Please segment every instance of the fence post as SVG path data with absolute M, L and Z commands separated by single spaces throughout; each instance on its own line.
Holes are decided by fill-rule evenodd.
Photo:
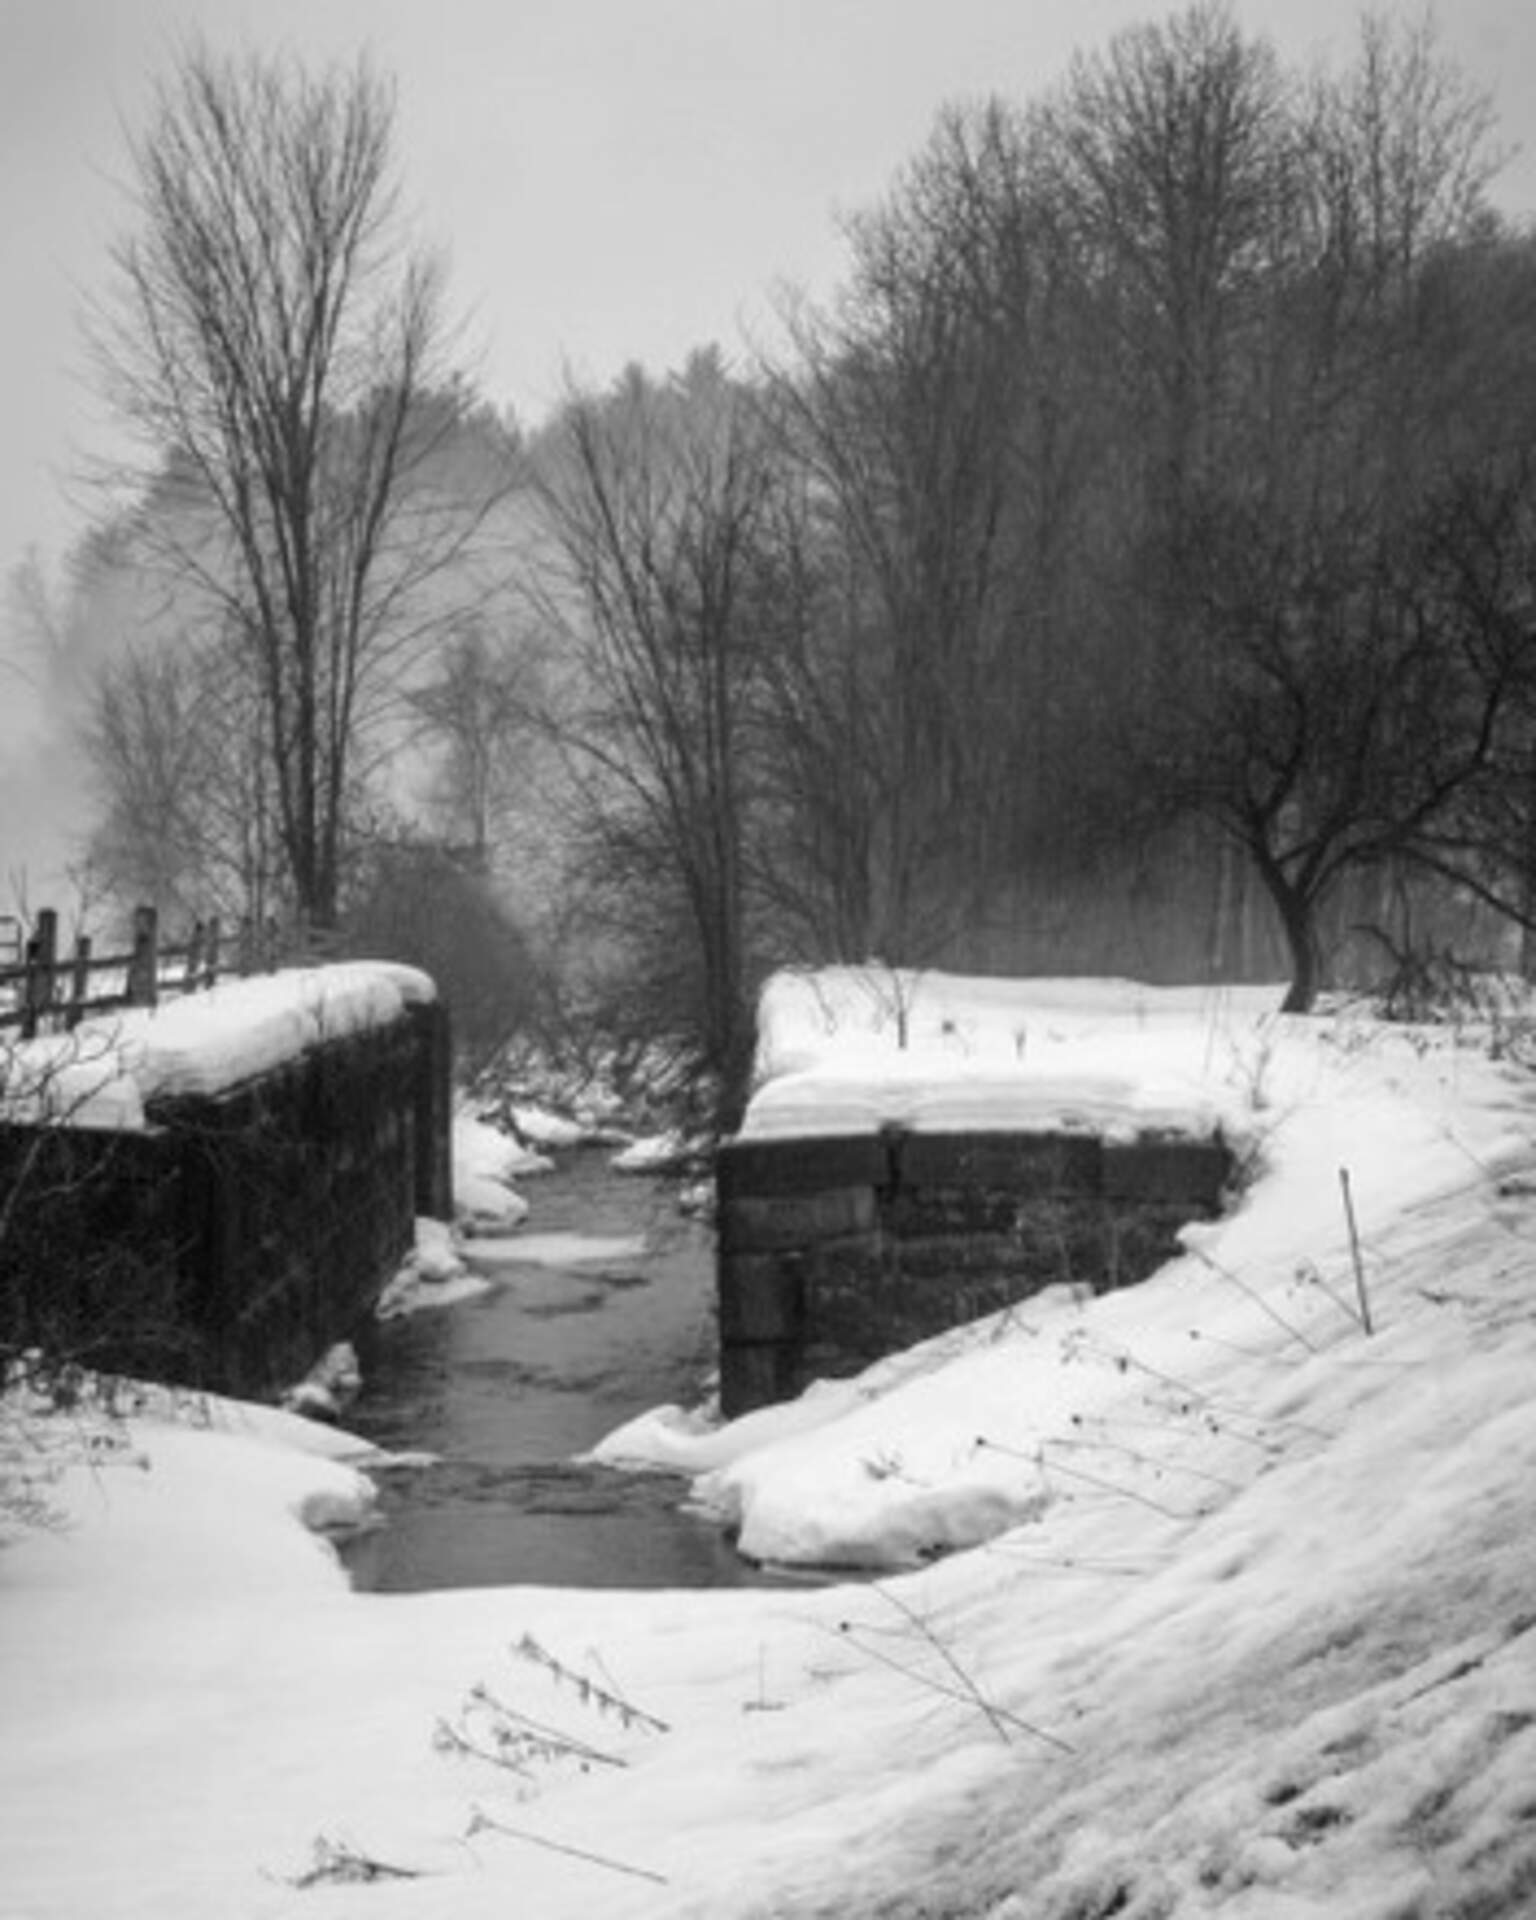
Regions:
M 89 936 L 82 934 L 76 939 L 71 981 L 70 999 L 66 1015 L 66 1027 L 71 1030 L 78 1026 L 84 1012 L 84 1005 L 89 995 L 89 980 L 92 943 Z
M 35 1039 L 41 1017 L 52 1005 L 55 995 L 57 956 L 57 915 L 55 910 L 43 907 L 37 915 L 36 930 L 26 948 L 26 977 L 24 982 L 22 1031 L 23 1039 Z
M 220 941 L 221 927 L 219 915 L 214 914 L 206 921 L 204 959 L 205 964 L 202 985 L 211 989 L 217 981 L 220 953 Z
M 129 1005 L 137 1007 L 155 1007 L 158 996 L 158 917 L 156 908 L 151 905 L 136 907 L 133 919 L 133 949 L 128 968 L 127 995 Z
M 194 924 L 187 948 L 182 984 L 182 991 L 192 992 L 199 983 L 202 966 L 205 935 L 204 923 L 200 917 Z

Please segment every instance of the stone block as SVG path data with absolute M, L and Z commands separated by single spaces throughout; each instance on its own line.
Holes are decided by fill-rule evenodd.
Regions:
M 1020 1265 L 1019 1247 L 1011 1235 L 957 1233 L 920 1236 L 897 1242 L 892 1253 L 892 1265 L 905 1278 L 939 1285 L 967 1276 L 1017 1271 Z
M 1093 1280 L 1097 1290 L 1106 1291 L 1142 1282 L 1180 1252 L 1178 1232 L 1190 1220 L 1192 1210 L 1188 1202 L 1157 1202 L 1122 1200 L 1107 1203 L 1106 1230 L 1110 1241 L 1102 1265 L 1102 1276 Z
M 1017 1194 L 982 1188 L 901 1186 L 886 1199 L 882 1209 L 885 1226 L 898 1241 L 939 1236 L 1007 1235 L 1013 1232 L 1017 1217 L 1026 1205 Z
M 1193 1211 L 1216 1210 L 1233 1165 L 1231 1152 L 1219 1141 L 1144 1139 L 1125 1144 L 1111 1144 L 1104 1146 L 1104 1192 L 1107 1199 L 1184 1203 Z
M 781 1343 L 766 1344 L 724 1344 L 721 1351 L 720 1382 L 721 1411 L 727 1419 L 792 1397 L 801 1387 L 799 1350 Z
M 833 1188 L 818 1193 L 771 1196 L 737 1194 L 720 1200 L 717 1210 L 718 1241 L 723 1252 L 770 1250 L 789 1247 L 808 1247 L 833 1238 L 875 1232 L 877 1225 L 876 1197 L 872 1186 Z
M 837 1189 L 884 1186 L 889 1180 L 890 1150 L 885 1136 L 869 1135 L 808 1137 L 779 1140 L 733 1139 L 721 1144 L 716 1157 L 717 1190 L 721 1201 L 738 1198 L 807 1195 Z
M 1062 1192 L 1093 1193 L 1101 1183 L 1101 1142 L 1094 1136 L 1057 1133 L 913 1133 L 899 1136 L 896 1177 L 899 1188 L 964 1188 L 1024 1197 Z
M 806 1275 L 804 1255 L 791 1250 L 774 1253 L 721 1253 L 718 1265 L 719 1331 L 723 1342 L 796 1341 L 803 1336 L 806 1314 Z

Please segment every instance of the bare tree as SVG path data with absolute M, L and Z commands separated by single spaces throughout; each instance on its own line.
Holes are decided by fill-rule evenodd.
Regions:
M 405 243 L 392 173 L 393 93 L 368 62 L 315 75 L 287 56 L 227 59 L 193 48 L 160 87 L 150 127 L 130 147 L 139 224 L 115 249 L 116 294 L 93 315 L 92 338 L 109 397 L 151 450 L 153 479 L 145 524 L 172 573 L 205 593 L 212 620 L 237 635 L 257 681 L 278 833 L 298 914 L 317 925 L 335 924 L 359 747 L 397 697 L 432 616 L 422 590 L 460 550 L 488 506 L 439 488 L 431 462 L 456 409 L 438 370 L 441 275 L 436 260 Z
M 1013 531 L 1020 516 L 1017 422 L 1024 361 L 1007 304 L 1005 254 L 983 224 L 1004 215 L 1013 159 L 1001 117 L 971 123 L 951 114 L 885 205 L 851 223 L 853 280 L 835 309 L 790 315 L 795 360 L 775 381 L 775 413 L 802 481 L 797 524 L 781 546 L 801 585 L 796 618 L 773 662 L 777 746 L 772 765 L 788 859 L 774 863 L 779 904 L 803 923 L 813 956 L 904 965 L 926 960 L 973 907 L 983 872 L 984 817 L 995 812 L 1016 735 L 998 695 L 1010 670 Z
M 1489 456 L 1478 471 L 1463 475 L 1441 506 L 1435 530 L 1435 550 L 1443 589 L 1442 644 L 1454 650 L 1488 717 L 1468 776 L 1414 837 L 1414 861 L 1455 885 L 1461 899 L 1482 902 L 1520 929 L 1520 967 L 1526 978 L 1536 978 L 1536 450 L 1536 434 L 1528 433 L 1522 444 Z
M 1280 66 L 1268 43 L 1244 34 L 1220 0 L 1202 0 L 1164 22 L 1125 29 L 1101 51 L 1076 57 L 1064 88 L 1038 111 L 1038 150 L 1057 216 L 1073 234 L 1095 291 L 1100 321 L 1112 334 L 1120 397 L 1133 433 L 1128 450 L 1139 471 L 1145 511 L 1152 519 L 1174 524 L 1187 491 L 1208 467 L 1220 406 L 1239 364 L 1253 295 L 1272 263 L 1276 216 L 1287 194 L 1292 122 Z
M 262 750 L 260 692 L 244 650 L 227 637 L 169 647 L 136 648 L 101 674 L 84 739 L 102 810 L 86 852 L 91 875 L 122 905 L 150 902 L 189 921 L 217 911 L 227 922 L 263 926 L 281 898 L 282 876 L 269 760 Z
M 409 703 L 440 758 L 433 802 L 452 842 L 467 848 L 475 865 L 484 872 L 517 777 L 519 753 L 533 738 L 541 705 L 540 670 L 532 649 L 506 633 L 494 634 L 483 615 L 473 613 L 455 621 L 439 654 L 433 676 L 411 692 Z
M 1350 116 L 1328 121 L 1311 157 L 1317 189 L 1299 208 L 1306 238 L 1274 285 L 1265 353 L 1249 352 L 1246 388 L 1229 415 L 1219 463 L 1190 502 L 1177 552 L 1193 642 L 1151 727 L 1162 792 L 1182 792 L 1247 853 L 1276 910 L 1292 960 L 1289 1009 L 1307 1008 L 1323 981 L 1322 910 L 1350 876 L 1431 869 L 1496 904 L 1503 874 L 1524 871 L 1510 817 L 1527 809 L 1529 782 L 1509 773 L 1522 760 L 1535 644 L 1529 612 L 1529 407 L 1512 406 L 1512 367 L 1531 368 L 1536 335 L 1505 283 L 1530 283 L 1467 183 L 1479 177 L 1474 154 L 1460 148 L 1482 125 L 1447 77 L 1436 86 L 1384 87 L 1375 114 L 1360 107 L 1357 79 L 1344 83 Z M 1373 87 L 1399 69 L 1369 32 L 1362 71 Z M 1413 41 L 1400 56 L 1413 73 L 1424 49 Z
M 749 856 L 756 776 L 755 715 L 763 661 L 781 613 L 766 552 L 776 479 L 752 398 L 728 378 L 713 355 L 699 354 L 680 378 L 659 386 L 635 372 L 610 396 L 573 400 L 545 448 L 543 494 L 567 589 L 550 610 L 565 626 L 576 659 L 560 722 L 583 807 L 588 876 L 618 896 L 624 939 L 647 964 L 658 1029 L 689 1043 L 718 1094 L 716 1119 L 728 1129 L 744 1102 L 752 1042 Z

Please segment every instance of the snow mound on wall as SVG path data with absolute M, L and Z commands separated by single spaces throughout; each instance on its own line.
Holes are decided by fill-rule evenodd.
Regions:
M 84 1022 L 73 1034 L 51 1036 L 15 1049 L 10 1112 L 22 1119 L 68 1120 L 74 1124 L 134 1128 L 144 1125 L 143 1106 L 157 1096 L 216 1095 L 269 1071 L 327 1041 L 391 1024 L 408 1006 L 430 1002 L 437 994 L 430 977 L 414 968 L 383 962 L 349 962 L 232 980 L 205 992 L 182 996 L 153 1009 L 134 1009 Z
M 688 1916 L 960 1914 L 1027 1920 L 1119 1913 L 1165 1920 L 1376 1920 L 1529 1913 L 1536 1880 L 1536 1625 L 1530 1541 L 1536 1536 L 1536 1075 L 1454 1033 L 1285 1019 L 1269 1053 L 1244 1059 L 1265 1133 L 1260 1170 L 1238 1207 L 1147 1286 L 1087 1302 L 1061 1291 L 724 1427 L 674 1409 L 644 1417 L 601 1450 L 711 1476 L 710 1499 L 762 1553 L 851 1554 L 898 1573 L 870 1583 L 714 1592 L 506 1588 L 382 1596 L 349 1590 L 330 1550 L 299 1526 L 366 1521 L 366 1495 L 341 1432 L 215 1401 L 171 1421 L 136 1412 L 119 1456 L 79 1459 L 56 1490 L 73 1530 L 31 1532 L 0 1566 L 0 1838 L 8 1912 L 205 1920 L 213 1886 L 229 1920 L 389 1910 L 390 1920 Z M 584 1742 L 507 1776 L 432 1737 L 435 1727 L 482 1739 L 534 1723 Z M 1375 1331 L 1361 1325 L 1338 1174 L 1350 1171 Z M 335 1843 L 332 1886 L 311 1879 L 318 1836 Z M 600 1692 L 612 1685 L 656 1720 L 625 1719 Z M 357 1891 L 370 1860 L 399 1878 Z
M 1081 1131 L 1124 1140 L 1148 1133 L 1194 1138 L 1239 1137 L 1252 1108 L 1252 1075 L 1281 994 L 1278 989 L 1158 989 L 1124 981 L 998 980 L 872 968 L 837 968 L 814 972 L 782 972 L 769 979 L 759 1004 L 755 1091 L 741 1131 L 747 1139 L 862 1133 L 890 1124 L 925 1131 Z

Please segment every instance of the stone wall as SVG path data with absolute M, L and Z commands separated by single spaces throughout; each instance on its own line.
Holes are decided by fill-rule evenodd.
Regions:
M 1177 1250 L 1177 1230 L 1191 1219 L 1216 1213 L 1233 1164 L 1222 1143 L 1146 1138 L 1125 1145 L 1068 1133 L 927 1134 L 888 1129 L 877 1136 L 728 1141 L 718 1156 L 718 1266 L 722 1407 L 729 1416 L 794 1395 L 812 1378 L 846 1374 L 945 1329 L 997 1311 L 1061 1281 L 1106 1290 L 1143 1280 Z
M 76 1353 L 92 1366 L 250 1396 L 292 1384 L 329 1345 L 353 1332 L 413 1242 L 415 1215 L 451 1213 L 449 1031 L 442 1006 L 426 1002 L 389 1024 L 316 1046 L 273 1071 L 217 1095 L 156 1098 L 146 1105 L 147 1131 L 117 1134 L 68 1128 L 0 1130 L 0 1192 L 13 1189 L 21 1200 L 0 1250 L 0 1344 Z

